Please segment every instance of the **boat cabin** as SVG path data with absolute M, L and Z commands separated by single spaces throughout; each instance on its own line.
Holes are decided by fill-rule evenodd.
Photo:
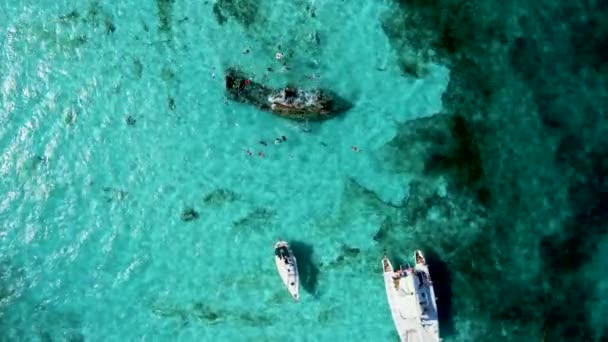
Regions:
M 292 259 L 289 251 L 287 247 L 285 246 L 281 246 L 277 248 L 275 248 L 275 255 L 280 259 L 284 261 L 286 265 L 291 265 L 292 263 Z
M 281 259 L 289 258 L 289 252 L 286 246 L 281 246 L 275 249 L 275 255 Z

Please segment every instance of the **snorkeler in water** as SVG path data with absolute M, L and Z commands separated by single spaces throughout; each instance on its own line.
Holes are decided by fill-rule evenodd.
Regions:
M 279 137 L 281 138 L 277 138 L 274 140 L 274 144 L 277 145 L 285 141 L 286 141 L 286 137 L 284 136 Z

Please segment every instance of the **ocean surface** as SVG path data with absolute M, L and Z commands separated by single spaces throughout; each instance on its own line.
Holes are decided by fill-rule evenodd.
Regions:
M 82 1 L 14 0 L 0 2 L 0 341 L 398 341 L 386 300 L 380 262 L 385 251 L 397 265 L 411 262 L 416 248 L 426 252 L 439 301 L 441 331 L 444 341 L 601 341 L 608 338 L 608 278 L 604 277 L 608 256 L 608 6 L 605 1 L 555 2 L 350 0 Z M 236 67 L 264 85 L 330 89 L 348 100 L 353 108 L 324 122 L 295 122 L 226 98 L 224 71 Z M 273 259 L 273 245 L 279 238 L 289 241 L 299 261 L 302 300 L 296 304 L 280 281 Z

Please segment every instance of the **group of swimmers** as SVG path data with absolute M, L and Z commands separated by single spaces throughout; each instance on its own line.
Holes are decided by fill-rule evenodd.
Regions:
M 284 54 L 280 51 L 275 53 L 275 60 L 281 64 L 281 72 L 285 72 L 290 70 L 290 66 L 289 68 Z M 264 81 L 269 81 L 269 73 L 275 70 L 271 67 L 267 67 L 267 71 L 264 75 L 262 79 Z M 315 80 L 321 77 L 313 73 L 312 75 L 307 76 L 308 79 Z M 216 75 L 216 68 L 212 66 L 211 75 L 212 79 L 215 79 Z M 242 54 L 249 54 L 252 50 L 248 47 L 242 50 Z M 316 64 L 318 63 L 315 59 L 314 63 Z M 280 45 L 277 47 L 280 48 Z
M 276 145 L 280 144 L 285 141 L 286 141 L 286 137 L 284 136 L 279 137 L 281 138 L 275 138 L 274 140 L 274 144 Z M 267 145 L 266 141 L 262 140 L 259 143 L 264 146 L 268 146 Z
M 284 136 L 279 137 L 274 139 L 274 144 L 277 145 L 278 145 L 286 141 L 286 137 Z M 253 152 L 249 149 L 246 149 L 245 151 L 249 156 L 253 156 Z M 269 144 L 264 140 L 260 140 L 259 143 L 264 146 L 266 146 Z M 259 157 L 264 158 L 265 156 L 265 154 L 261 151 L 257 153 Z

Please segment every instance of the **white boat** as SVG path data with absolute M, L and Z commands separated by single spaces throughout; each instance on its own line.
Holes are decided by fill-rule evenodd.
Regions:
M 416 264 L 415 268 L 408 268 L 395 271 L 390 261 L 386 255 L 382 258 L 382 263 L 386 292 L 394 324 L 402 342 L 433 342 L 442 341 L 439 337 L 439 327 L 435 297 L 427 266 L 421 251 L 416 251 L 415 256 Z
M 275 260 L 278 272 L 282 280 L 292 297 L 297 301 L 299 301 L 299 277 L 296 259 L 289 247 L 288 243 L 285 241 L 280 241 L 274 244 L 275 252 Z

